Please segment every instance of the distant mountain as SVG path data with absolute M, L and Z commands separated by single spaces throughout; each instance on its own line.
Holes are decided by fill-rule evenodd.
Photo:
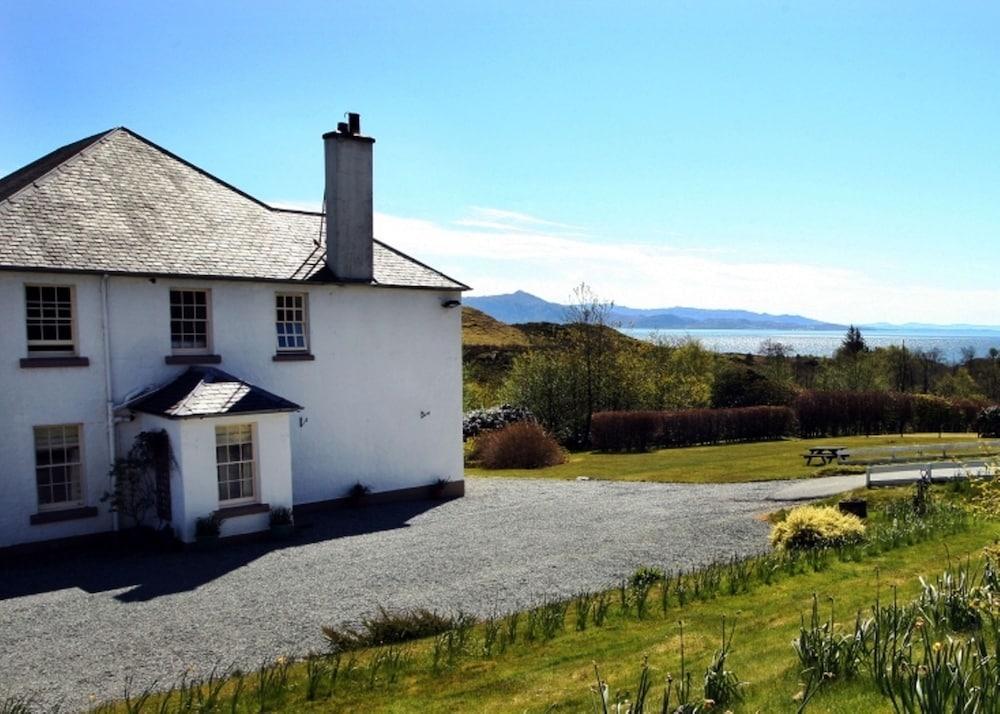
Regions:
M 843 325 L 827 323 L 796 315 L 773 315 L 742 310 L 715 310 L 681 307 L 642 309 L 615 306 L 610 316 L 612 322 L 620 323 L 622 327 L 642 329 L 748 329 L 811 330 L 844 329 Z M 476 308 L 496 319 L 509 324 L 533 322 L 547 322 L 562 323 L 566 321 L 569 307 L 565 305 L 549 302 L 523 291 L 518 291 L 511 294 L 465 298 L 465 304 Z
M 990 333 L 995 332 L 1000 332 L 1000 326 L 993 325 L 955 324 L 938 324 L 910 322 L 899 324 L 879 322 L 860 326 L 864 329 L 877 330 L 887 330 L 921 332 L 947 332 L 980 334 L 984 332 Z

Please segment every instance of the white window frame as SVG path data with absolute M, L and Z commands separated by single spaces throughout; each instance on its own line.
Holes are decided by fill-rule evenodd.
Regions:
M 259 470 L 259 443 L 257 425 L 251 421 L 238 423 L 219 425 L 215 425 L 216 463 L 216 492 L 220 507 L 225 507 L 257 503 L 259 502 L 260 487 Z M 219 489 L 222 482 L 219 477 L 219 469 L 223 466 L 240 465 L 243 464 L 250 464 L 253 471 L 252 481 L 253 495 L 223 499 L 219 493 Z M 229 460 L 222 462 L 219 458 L 219 430 L 226 430 L 241 429 L 247 427 L 250 431 L 250 443 L 252 447 L 252 458 L 248 460 L 241 459 L 236 461 Z M 227 479 L 227 483 L 233 480 Z
M 25 323 L 25 332 L 27 344 L 27 352 L 30 357 L 59 357 L 74 356 L 78 355 L 76 293 L 75 285 L 61 284 L 28 283 L 24 284 Z M 70 313 L 69 324 L 71 335 L 70 340 L 34 340 L 27 336 L 29 322 L 33 319 L 29 317 L 28 289 L 35 289 L 42 290 L 47 289 L 67 289 L 69 293 L 69 305 Z M 45 319 L 38 317 L 40 321 Z
M 168 294 L 169 328 L 169 336 L 172 354 L 179 355 L 196 355 L 211 354 L 213 350 L 213 325 L 212 292 L 210 288 L 188 287 L 173 286 L 169 288 Z M 174 292 L 191 293 L 203 293 L 205 297 L 206 314 L 204 319 L 205 323 L 205 333 L 206 344 L 202 347 L 174 347 L 173 312 L 174 304 L 172 298 Z M 188 319 L 181 316 L 180 321 Z
M 35 467 L 35 486 L 36 500 L 39 512 L 58 511 L 82 507 L 85 503 L 86 483 L 85 476 L 84 435 L 83 424 L 35 425 L 32 430 Z M 54 466 L 76 466 L 78 474 L 78 488 L 79 498 L 57 502 L 43 503 L 39 492 L 41 488 L 38 477 L 39 470 L 45 468 L 50 469 Z M 52 463 L 51 458 L 48 464 L 43 465 L 38 463 L 38 429 L 76 429 L 78 460 L 61 462 L 57 464 Z M 71 484 L 72 480 L 63 483 Z M 51 490 L 51 479 L 49 487 Z
M 275 334 L 275 344 L 277 353 L 308 353 L 310 349 L 309 320 L 309 306 L 308 293 L 304 292 L 280 291 L 275 293 L 274 312 Z M 298 308 L 278 307 L 278 299 L 294 298 L 301 299 L 302 321 L 301 319 L 302 328 L 303 346 L 290 347 L 286 346 L 281 346 L 278 331 L 278 324 L 295 324 L 300 321 L 278 321 L 277 310 L 300 309 Z

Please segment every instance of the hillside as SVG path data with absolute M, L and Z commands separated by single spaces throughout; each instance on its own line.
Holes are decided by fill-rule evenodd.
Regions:
M 473 307 L 463 306 L 462 311 L 462 341 L 463 347 L 525 348 L 529 346 L 529 340 L 521 330 L 498 320 Z

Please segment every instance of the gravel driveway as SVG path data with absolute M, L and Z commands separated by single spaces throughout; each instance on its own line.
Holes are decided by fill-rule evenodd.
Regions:
M 101 699 L 119 695 L 128 676 L 138 688 L 155 681 L 172 682 L 186 667 L 202 673 L 217 664 L 248 667 L 281 654 L 295 655 L 324 648 L 320 625 L 355 620 L 381 604 L 394 608 L 426 607 L 443 611 L 462 610 L 482 614 L 525 607 L 547 598 L 607 587 L 642 564 L 675 569 L 765 548 L 768 526 L 753 516 L 782 506 L 766 499 L 781 486 L 775 483 L 700 485 L 543 480 L 469 479 L 465 498 L 443 503 L 426 501 L 327 513 L 313 517 L 287 545 L 249 544 L 226 546 L 216 552 L 155 555 L 88 555 L 63 562 L 5 566 L 0 582 L 0 650 L 6 654 L 0 672 L 0 695 L 36 693 L 41 704 L 85 707 L 91 694 Z

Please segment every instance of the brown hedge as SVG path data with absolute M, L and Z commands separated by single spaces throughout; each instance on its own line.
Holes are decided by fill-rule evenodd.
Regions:
M 788 407 L 757 406 L 753 407 L 722 409 L 698 409 L 657 412 L 601 412 L 593 414 L 591 430 L 591 444 L 596 450 L 611 451 L 640 451 L 655 447 L 672 447 L 776 439 L 793 434 L 795 430 L 794 412 Z

